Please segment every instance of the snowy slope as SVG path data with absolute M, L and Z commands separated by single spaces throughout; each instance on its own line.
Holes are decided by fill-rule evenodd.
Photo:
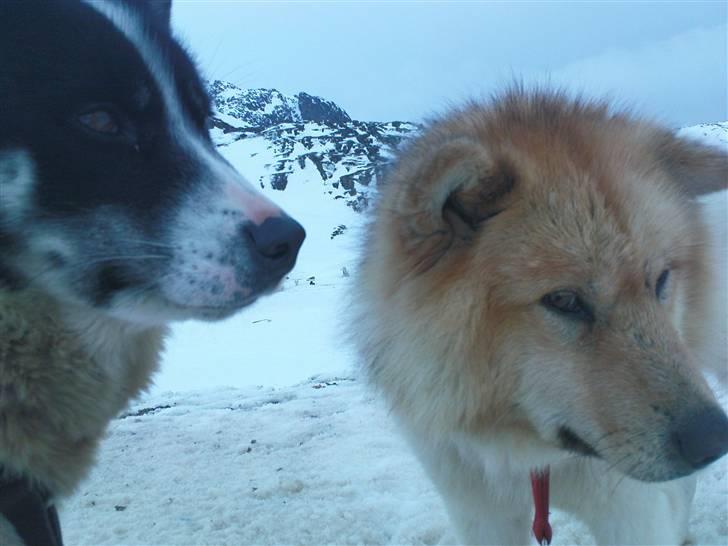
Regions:
M 277 293 L 224 322 L 209 324 L 191 322 L 175 326 L 154 391 L 113 422 L 94 472 L 61 510 L 68 545 L 203 545 L 280 544 L 451 544 L 455 540 L 439 498 L 397 432 L 380 399 L 360 382 L 353 357 L 342 341 L 344 331 L 357 326 L 346 323 L 346 294 L 350 280 L 342 269 L 353 270 L 362 215 L 330 193 L 313 162 L 291 171 L 285 191 L 264 183 L 262 190 L 305 224 L 309 235 L 297 266 Z M 728 458 L 706 470 L 698 488 L 691 525 L 697 546 L 728 544 Z M 268 172 L 279 149 L 259 134 L 222 145 L 221 152 L 250 179 Z M 728 244 L 728 191 L 705 199 L 715 243 L 723 250 L 720 271 L 726 271 Z M 592 541 L 582 525 L 562 513 L 554 513 L 555 545 L 588 544 Z M 728 124 L 686 128 L 685 135 L 728 145 Z M 715 295 L 726 310 L 728 297 L 724 290 Z M 334 227 L 346 224 L 342 234 L 332 237 Z M 728 408 L 725 391 L 720 401 Z
M 728 145 L 728 121 L 724 122 L 707 124 L 702 124 L 681 129 L 677 134 L 683 137 L 692 138 L 710 144 L 727 147 Z
M 306 172 L 307 180 L 320 182 L 321 190 L 336 199 L 340 199 L 358 211 L 366 208 L 369 192 L 384 169 L 393 150 L 401 140 L 414 131 L 414 125 L 398 122 L 383 123 L 353 121 L 343 124 L 330 124 L 314 122 L 300 123 L 283 123 L 257 132 L 213 129 L 213 136 L 222 146 L 234 148 L 228 154 L 248 157 L 261 168 L 250 180 L 263 188 L 270 187 L 276 190 L 285 190 L 297 173 Z

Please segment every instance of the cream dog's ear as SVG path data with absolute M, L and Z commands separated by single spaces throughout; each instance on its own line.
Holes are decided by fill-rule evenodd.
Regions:
M 407 157 L 406 163 L 400 163 L 390 179 L 387 191 L 395 192 L 391 220 L 398 223 L 397 227 L 407 254 L 415 260 L 418 272 L 429 269 L 449 250 L 456 239 L 469 240 L 479 229 L 483 229 L 486 221 L 506 208 L 511 193 L 517 181 L 515 170 L 506 158 L 493 158 L 481 143 L 469 139 L 461 138 L 441 142 L 432 153 L 432 142 L 420 146 L 423 151 L 427 149 L 428 153 L 417 153 L 418 143 L 414 144 Z
M 661 164 L 684 192 L 691 197 L 695 197 L 705 194 L 728 189 L 728 154 L 719 148 L 702 144 L 664 132 L 658 140 L 656 151 L 657 157 Z

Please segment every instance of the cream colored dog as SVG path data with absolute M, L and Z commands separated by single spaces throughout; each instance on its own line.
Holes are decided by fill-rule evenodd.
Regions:
M 725 367 L 725 320 L 714 322 L 716 305 L 724 316 L 726 301 L 714 301 L 708 248 L 695 197 L 728 186 L 728 157 L 720 151 L 681 139 L 647 121 L 610 111 L 606 105 L 572 100 L 558 94 L 513 90 L 488 103 L 469 105 L 434 122 L 402 153 L 385 182 L 366 240 L 356 296 L 358 325 L 355 340 L 372 382 L 385 394 L 415 451 L 440 492 L 462 541 L 469 544 L 529 544 L 532 512 L 529 471 L 550 465 L 552 503 L 586 521 L 599 544 L 681 544 L 687 539 L 689 511 L 695 486 L 695 473 L 728 451 L 728 420 L 702 375 L 706 366 Z

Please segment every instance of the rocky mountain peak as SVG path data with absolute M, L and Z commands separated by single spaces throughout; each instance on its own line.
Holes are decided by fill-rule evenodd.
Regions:
M 304 184 L 313 186 L 311 191 L 320 191 L 360 212 L 368 206 L 370 195 L 390 158 L 393 151 L 402 140 L 417 130 L 417 125 L 404 122 L 368 122 L 352 120 L 345 110 L 331 101 L 302 92 L 292 96 L 285 95 L 274 89 L 242 89 L 227 82 L 216 80 L 208 84 L 217 112 L 212 122 L 211 137 L 228 157 L 232 156 L 244 165 L 244 174 L 262 187 L 282 191 L 293 185 Z
M 336 124 L 351 122 L 352 120 L 348 114 L 340 107 L 333 102 L 302 92 L 296 95 L 298 102 L 298 106 L 301 117 L 304 122 L 310 121 L 319 123 Z
M 263 129 L 284 123 L 315 122 L 329 124 L 340 124 L 352 121 L 347 112 L 333 102 L 302 92 L 292 96 L 285 95 L 275 89 L 243 89 L 231 83 L 214 79 L 208 86 L 217 112 L 234 117 L 246 127 Z

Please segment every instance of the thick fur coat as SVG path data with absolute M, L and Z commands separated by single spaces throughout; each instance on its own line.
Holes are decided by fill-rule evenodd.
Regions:
M 471 104 L 432 123 L 400 154 L 385 181 L 366 237 L 355 298 L 357 332 L 353 336 L 371 382 L 384 394 L 415 451 L 441 493 L 462 542 L 470 544 L 529 544 L 533 509 L 528 472 L 550 465 L 552 503 L 586 521 L 599 544 L 682 544 L 686 537 L 695 472 L 728 450 L 728 422 L 703 376 L 704 369 L 725 367 L 725 302 L 715 300 L 708 241 L 695 196 L 727 188 L 728 158 L 721 151 L 682 139 L 648 121 L 613 111 L 605 104 L 574 100 L 560 94 L 513 89 L 489 102 Z
M 255 189 L 218 152 L 207 131 L 212 102 L 192 60 L 171 33 L 169 0 L 47 0 L 0 2 L 0 468 L 0 511 L 28 541 L 37 541 L 38 529 L 48 529 L 56 545 L 61 541 L 54 503 L 71 492 L 91 468 L 97 447 L 111 419 L 149 384 L 157 365 L 167 325 L 174 320 L 227 318 L 272 290 L 293 267 L 305 234 L 301 226 Z
M 47 492 L 53 501 L 71 494 L 92 467 L 98 446 L 111 420 L 136 396 L 149 386 L 152 374 L 156 370 L 166 328 L 161 327 L 141 328 L 80 309 L 71 309 L 39 291 L 31 290 L 9 291 L 0 289 L 0 459 L 3 465 L 3 480 L 29 476 L 33 484 Z M 22 544 L 11 527 L 6 524 L 0 526 L 0 545 Z
M 71 309 L 39 291 L 23 290 L 14 292 L 0 291 L 0 456 L 5 474 L 30 476 L 57 497 L 70 494 L 91 467 L 97 447 L 110 421 L 136 396 L 150 384 L 152 373 L 156 370 L 165 331 L 163 327 L 141 328 L 80 309 Z

